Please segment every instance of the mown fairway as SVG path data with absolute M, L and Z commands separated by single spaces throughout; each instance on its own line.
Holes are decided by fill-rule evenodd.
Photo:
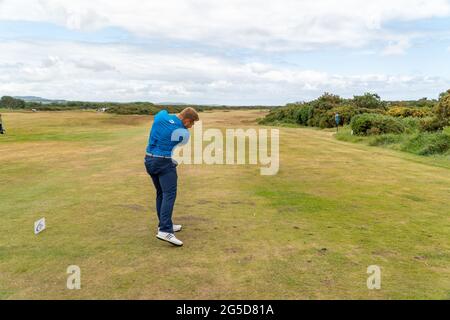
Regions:
M 216 166 L 200 165 L 179 167 L 179 190 L 174 221 L 185 226 L 179 236 L 186 244 L 178 249 L 155 239 L 154 191 L 142 163 L 152 116 L 119 116 L 89 112 L 66 112 L 61 113 L 2 113 L 8 134 L 0 138 L 0 299 L 40 298 L 85 299 L 99 298 L 176 299 L 332 299 L 423 298 L 450 299 L 450 169 L 428 159 L 383 149 L 337 141 L 330 132 L 296 128 L 280 128 L 281 169 L 277 176 L 259 176 L 259 166 Z M 265 113 L 257 111 L 201 113 L 205 128 L 240 128 L 257 127 L 254 120 Z M 69 265 L 81 266 L 82 290 L 66 290 L 66 270 Z M 379 265 L 382 270 L 382 290 L 370 291 L 366 286 L 368 265 Z M 33 221 L 46 216 L 48 229 L 38 236 L 33 235 Z

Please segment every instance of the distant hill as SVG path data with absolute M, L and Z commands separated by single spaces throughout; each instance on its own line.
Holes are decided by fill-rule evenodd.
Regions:
M 101 104 L 115 104 L 119 105 L 138 104 L 147 104 L 149 103 L 161 107 L 176 107 L 191 106 L 211 108 L 220 108 L 224 107 L 228 108 L 241 107 L 275 107 L 273 106 L 229 106 L 221 104 L 201 104 L 178 102 L 174 102 L 166 101 L 157 103 L 143 102 L 100 102 L 78 101 L 74 101 L 59 99 L 49 99 L 36 96 L 14 96 L 14 98 L 23 100 L 23 101 L 31 103 L 39 103 L 45 105 L 54 104 L 67 105 L 72 104 L 71 107 L 77 106 L 81 106 L 85 103 L 85 106 L 90 105 L 94 108 L 96 108 Z
M 25 101 L 26 102 L 33 102 L 46 104 L 55 103 L 65 103 L 68 101 L 64 100 L 55 100 L 47 99 L 35 96 L 15 96 L 14 98 L 20 99 Z
M 186 106 L 193 105 L 200 106 L 217 107 L 221 107 L 225 105 L 215 104 L 198 104 L 192 103 L 174 102 L 161 102 L 159 103 L 155 103 L 155 105 L 164 106 Z
M 159 103 L 155 103 L 158 105 L 163 105 L 161 106 L 168 105 L 188 105 L 187 103 L 177 102 L 161 102 Z

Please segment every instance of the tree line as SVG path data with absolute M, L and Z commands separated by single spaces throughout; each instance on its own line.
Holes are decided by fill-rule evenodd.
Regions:
M 3 96 L 0 100 L 0 108 L 6 109 L 19 110 L 53 111 L 80 110 L 103 110 L 109 113 L 122 114 L 143 114 L 152 115 L 157 113 L 163 109 L 167 110 L 172 113 L 178 112 L 187 107 L 194 107 L 197 111 L 215 110 L 219 109 L 224 110 L 251 109 L 266 109 L 266 106 L 234 106 L 232 107 L 223 105 L 219 106 L 197 105 L 160 105 L 149 102 L 131 102 L 127 103 L 107 102 L 70 101 L 54 103 L 31 102 L 9 96 Z
M 342 98 L 336 94 L 326 93 L 312 101 L 287 104 L 286 106 L 273 109 L 265 118 L 260 121 L 261 124 L 280 124 L 287 123 L 313 127 L 328 128 L 336 127 L 335 119 L 335 115 L 339 113 L 340 119 L 340 125 L 349 125 L 354 117 L 365 114 L 377 114 L 385 116 L 385 119 L 391 118 L 413 118 L 422 119 L 426 122 L 431 122 L 439 127 L 448 126 L 448 111 L 450 108 L 450 90 L 439 95 L 439 99 L 429 99 L 425 98 L 417 100 L 405 101 L 383 101 L 377 93 L 368 93 L 348 99 Z

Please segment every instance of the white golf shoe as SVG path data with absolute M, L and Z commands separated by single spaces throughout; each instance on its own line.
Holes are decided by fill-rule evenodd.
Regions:
M 175 235 L 171 233 L 168 233 L 159 231 L 157 235 L 155 236 L 159 239 L 170 243 L 176 246 L 182 246 L 183 244 L 183 242 L 175 237 Z
M 182 225 L 175 225 L 174 223 L 173 227 L 173 231 L 176 232 L 178 232 L 182 230 Z M 160 230 L 158 227 L 158 231 Z

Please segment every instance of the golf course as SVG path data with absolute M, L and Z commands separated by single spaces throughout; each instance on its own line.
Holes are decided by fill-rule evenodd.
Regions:
M 332 129 L 259 126 L 258 120 L 268 113 L 263 110 L 204 111 L 199 114 L 205 129 L 280 129 L 280 169 L 276 176 L 262 176 L 259 165 L 179 165 L 178 170 L 178 193 L 173 222 L 184 226 L 178 236 L 185 244 L 179 249 L 156 239 L 157 223 L 154 200 L 155 192 L 144 166 L 144 155 L 153 116 L 141 115 L 119 115 L 90 111 L 44 112 L 9 112 L 5 110 L 1 113 L 8 134 L 0 136 L 0 299 L 450 299 L 450 159 L 420 156 L 393 150 L 337 140 Z M 369 290 L 367 284 L 367 268 L 373 264 L 381 268 L 381 290 Z M 81 268 L 81 290 L 67 289 L 67 268 L 73 264 Z M 33 231 L 34 221 L 46 217 L 46 229 L 36 236 Z

